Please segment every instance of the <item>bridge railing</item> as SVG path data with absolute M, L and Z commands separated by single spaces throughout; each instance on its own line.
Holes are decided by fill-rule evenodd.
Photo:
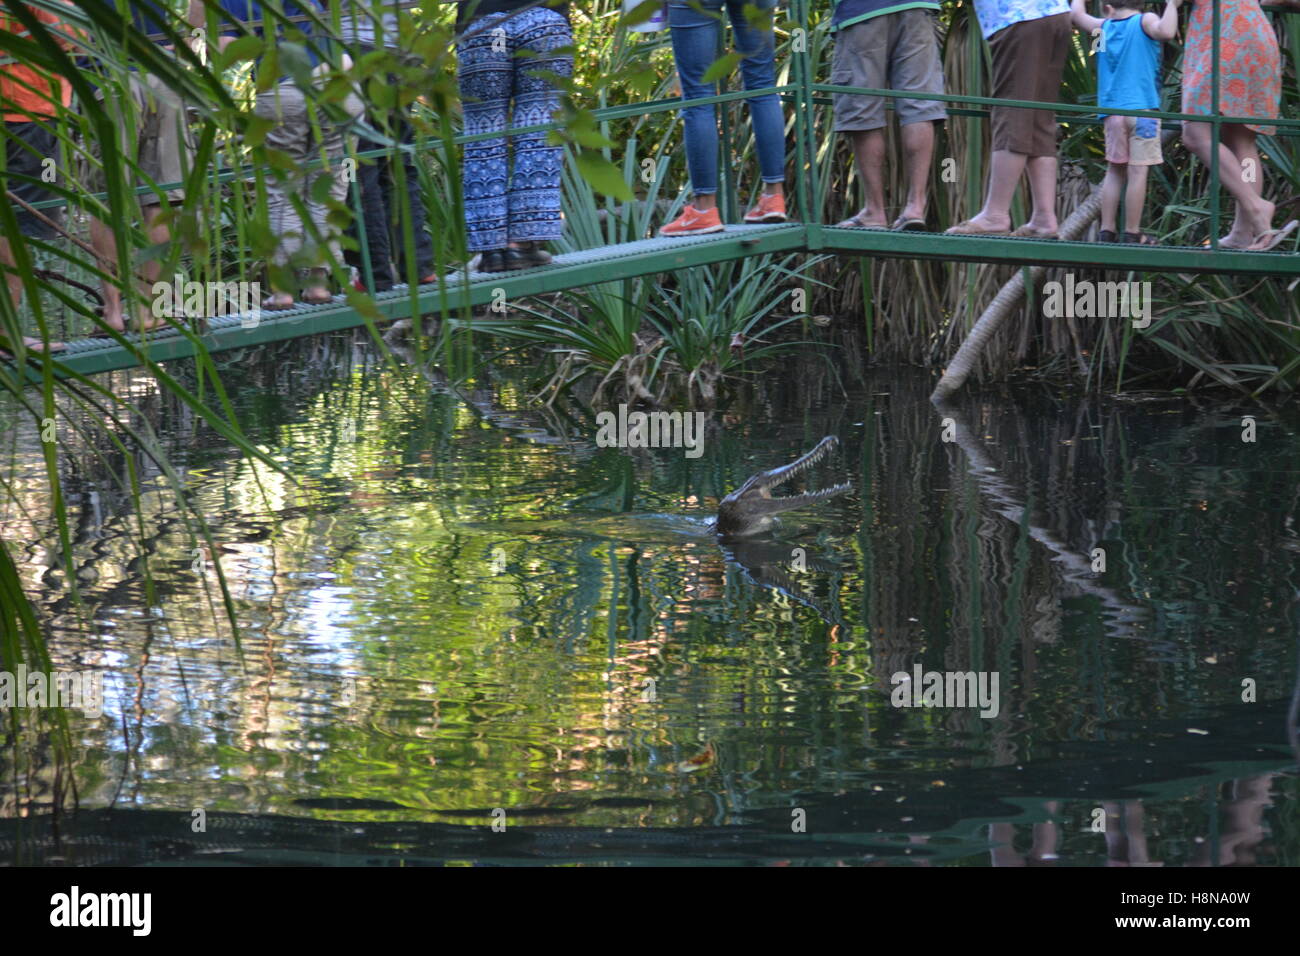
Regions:
M 1097 105 L 1003 99 L 967 94 L 916 92 L 821 83 L 815 79 L 809 42 L 796 46 L 791 57 L 792 82 L 755 90 L 736 90 L 687 100 L 677 97 L 593 109 L 596 120 L 607 121 L 681 110 L 687 106 L 727 104 L 776 93 L 792 107 L 794 119 L 795 192 L 802 221 L 813 233 L 814 244 L 821 228 L 819 171 L 816 156 L 819 145 L 816 112 L 832 94 L 856 94 L 886 98 L 891 105 L 900 98 L 951 103 L 950 114 L 987 119 L 989 108 L 998 106 L 1052 111 L 1058 119 L 1097 124 Z M 1300 137 L 1300 119 L 1220 116 L 1220 83 L 1222 19 L 1219 3 L 1212 5 L 1212 113 L 1208 115 L 1156 110 L 1106 109 L 1106 113 L 1181 122 L 1203 122 L 1211 125 L 1213 145 L 1209 167 L 1209 245 L 1218 251 L 1222 214 L 1219 150 L 1224 124 L 1246 123 L 1276 127 L 1278 137 Z M 406 144 L 393 143 L 377 130 L 367 130 L 369 138 L 389 145 L 352 154 L 358 159 L 375 158 L 399 149 L 417 153 L 430 147 L 430 140 Z M 211 180 L 216 183 L 252 179 L 260 170 L 247 164 L 215 171 Z M 789 0 L 793 23 L 809 37 L 809 0 Z M 509 128 L 511 134 L 560 130 L 563 124 L 554 122 Z M 734 177 L 730 162 L 721 163 L 729 206 L 734 206 Z M 733 132 L 724 112 L 721 142 L 724 158 L 731 154 Z M 182 182 L 143 185 L 134 189 L 137 194 L 155 193 L 182 187 Z M 455 145 L 495 138 L 499 132 L 454 136 Z M 53 199 L 31 204 L 36 209 L 65 206 L 65 199 Z M 360 204 L 354 183 L 353 204 L 359 214 Z M 979 30 L 973 11 L 969 14 L 971 29 Z M 306 170 L 321 166 L 318 160 L 303 164 Z M 1269 9 L 1271 15 L 1282 15 L 1283 9 Z M 1140 262 L 1142 250 L 1133 250 Z

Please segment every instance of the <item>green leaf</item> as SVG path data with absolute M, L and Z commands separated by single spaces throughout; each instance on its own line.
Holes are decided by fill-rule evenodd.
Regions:
M 715 83 L 721 78 L 730 74 L 743 58 L 741 54 L 733 52 L 724 55 L 712 63 L 702 78 L 704 83 Z
M 581 151 L 576 160 L 579 171 L 583 177 L 596 191 L 617 199 L 630 200 L 634 197 L 631 189 L 624 180 L 620 171 L 600 154 L 592 151 Z
M 662 0 L 645 0 L 632 10 L 624 14 L 622 21 L 625 28 L 629 29 L 650 21 L 662 6 Z
M 222 51 L 217 67 L 219 71 L 224 71 L 240 61 L 255 59 L 266 51 L 266 42 L 264 38 L 253 36 L 244 36 L 236 39 Z

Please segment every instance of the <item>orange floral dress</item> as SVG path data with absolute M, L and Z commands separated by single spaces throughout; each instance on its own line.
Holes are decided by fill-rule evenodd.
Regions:
M 1278 118 L 1282 82 L 1281 59 L 1276 35 L 1258 0 L 1221 0 L 1219 115 L 1273 119 Z M 1212 55 L 1213 51 L 1213 0 L 1196 0 L 1189 23 L 1183 60 L 1182 113 L 1211 115 L 1213 111 Z M 1272 135 L 1275 127 L 1246 123 L 1248 128 L 1264 135 Z

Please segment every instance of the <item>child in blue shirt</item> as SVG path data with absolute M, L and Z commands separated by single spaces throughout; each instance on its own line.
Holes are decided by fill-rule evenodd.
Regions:
M 1177 11 L 1182 0 L 1166 0 L 1163 15 L 1142 11 L 1142 0 L 1115 0 L 1103 4 L 1104 20 L 1087 14 L 1085 0 L 1071 0 L 1073 26 L 1097 37 L 1094 48 L 1098 67 L 1098 105 L 1103 108 L 1126 109 L 1159 109 L 1160 41 L 1172 40 L 1178 34 Z M 1159 119 L 1104 114 L 1105 154 L 1109 166 L 1103 183 L 1100 242 L 1115 242 L 1120 195 L 1124 192 L 1126 212 L 1123 242 L 1152 244 L 1156 241 L 1140 231 L 1149 168 L 1162 162 Z

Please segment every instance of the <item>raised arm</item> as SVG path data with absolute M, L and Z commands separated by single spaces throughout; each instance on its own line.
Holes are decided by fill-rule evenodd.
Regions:
M 1074 26 L 1081 31 L 1091 34 L 1103 27 L 1104 21 L 1087 13 L 1085 0 L 1071 0 L 1071 19 Z
M 1167 0 L 1165 10 L 1161 16 L 1150 12 L 1143 14 L 1142 25 L 1147 35 L 1156 40 L 1163 41 L 1168 41 L 1176 38 L 1178 31 L 1178 23 L 1177 12 L 1182 0 Z

